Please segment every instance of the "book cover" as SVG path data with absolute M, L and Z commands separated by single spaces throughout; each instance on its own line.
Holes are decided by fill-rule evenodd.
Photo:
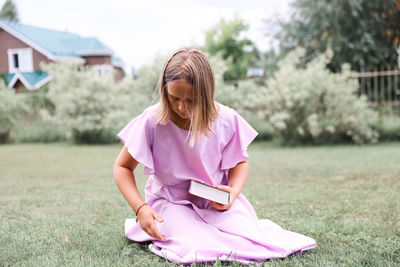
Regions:
M 189 193 L 193 195 L 207 199 L 221 204 L 225 205 L 229 204 L 229 199 L 230 193 L 226 191 L 207 184 L 195 180 L 191 180 L 190 184 Z

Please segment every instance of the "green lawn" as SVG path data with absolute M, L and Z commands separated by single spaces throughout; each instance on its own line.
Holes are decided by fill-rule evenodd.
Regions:
M 269 218 L 287 229 L 309 235 L 317 240 L 318 247 L 299 256 L 267 261 L 266 266 L 400 266 L 400 143 L 390 143 L 374 146 L 337 146 L 282 148 L 266 143 L 254 143 L 249 150 L 251 174 L 243 191 L 255 208 L 260 218 Z M 62 144 L 38 144 L 0 145 L 0 266 L 16 265 L 21 266 L 174 266 L 148 252 L 147 245 L 130 242 L 125 239 L 123 227 L 125 218 L 134 216 L 114 183 L 112 176 L 113 161 L 120 151 L 121 145 L 97 146 L 82 146 Z M 139 186 L 143 189 L 146 179 L 140 167 L 137 177 Z M 223 264 L 224 267 L 238 263 Z

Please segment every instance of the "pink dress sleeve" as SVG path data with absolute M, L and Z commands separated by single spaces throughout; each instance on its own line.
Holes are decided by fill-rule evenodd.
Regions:
M 238 113 L 234 111 L 232 126 L 233 128 L 233 134 L 227 144 L 222 151 L 222 157 L 220 167 L 221 170 L 227 170 L 232 168 L 236 166 L 240 162 L 248 160 L 247 147 L 254 139 L 258 134 Z
M 136 117 L 125 126 L 117 135 L 124 143 L 129 152 L 135 160 L 141 163 L 145 166 L 144 173 L 149 174 L 154 174 L 154 165 L 152 153 L 152 137 L 149 116 L 145 112 L 140 115 Z

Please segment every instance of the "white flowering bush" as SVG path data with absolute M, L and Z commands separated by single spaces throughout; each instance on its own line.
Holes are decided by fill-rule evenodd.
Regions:
M 70 137 L 76 142 L 91 143 L 106 143 L 116 141 L 116 134 L 131 118 L 142 110 L 148 103 L 148 97 L 136 87 L 132 79 L 126 78 L 120 82 L 116 83 L 111 75 L 107 75 L 99 76 L 96 71 L 92 68 L 84 66 L 81 61 L 70 61 L 66 62 L 58 62 L 42 66 L 44 70 L 50 74 L 52 78 L 49 88 L 48 96 L 55 106 L 55 110 L 53 114 L 42 110 L 42 116 L 47 120 L 55 122 L 66 128 Z
M 154 103 L 158 101 L 158 84 L 163 65 L 165 58 L 164 56 L 158 55 L 151 64 L 145 65 L 141 67 L 138 71 L 138 77 L 134 81 L 133 86 L 133 91 L 138 92 L 142 92 L 147 98 L 149 102 Z
M 218 102 L 234 109 L 245 118 L 248 123 L 260 134 L 256 138 L 268 140 L 274 138 L 274 130 L 268 121 L 264 120 L 257 115 L 253 108 L 255 102 L 259 96 L 259 93 L 262 89 L 263 85 L 258 84 L 251 80 L 246 80 L 238 81 L 234 83 L 230 83 L 223 80 L 223 74 L 228 64 L 219 57 L 215 56 L 213 57 L 209 57 L 214 73 L 216 86 L 215 98 Z
M 0 80 L 0 143 L 4 143 L 8 141 L 10 134 L 11 130 L 17 121 L 18 117 L 22 114 L 20 113 L 26 110 L 26 106 L 20 96 L 17 95 L 13 89 L 8 88 L 2 80 Z
M 356 94 L 358 87 L 357 80 L 351 77 L 351 72 L 349 66 L 344 66 L 341 73 L 332 73 L 325 67 L 332 55 L 329 51 L 309 63 L 305 69 L 296 68 L 303 51 L 297 49 L 279 63 L 279 68 L 274 77 L 267 82 L 267 87 L 262 87 L 258 95 L 250 105 L 253 110 L 257 111 L 260 116 L 268 120 L 285 143 L 290 144 L 325 141 L 337 142 L 349 139 L 358 144 L 376 142 L 378 137 L 377 132 L 370 127 L 378 120 L 378 114 L 369 108 L 367 101 L 364 97 L 359 98 Z
M 236 110 L 242 115 L 246 117 L 251 117 L 253 112 L 250 108 L 253 106 L 253 102 L 257 95 L 260 90 L 259 88 L 260 86 L 251 80 L 247 80 L 232 82 L 227 82 L 223 80 L 223 74 L 227 67 L 227 63 L 217 56 L 209 58 L 213 69 L 215 80 L 216 88 L 215 95 L 215 99 L 222 104 L 226 105 Z

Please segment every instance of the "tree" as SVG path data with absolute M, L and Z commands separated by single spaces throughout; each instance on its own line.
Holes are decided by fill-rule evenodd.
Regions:
M 0 18 L 8 20 L 14 22 L 19 22 L 18 10 L 17 10 L 16 6 L 13 2 L 12 0 L 6 0 L 0 11 Z
M 219 54 L 222 58 L 228 62 L 228 66 L 223 76 L 225 80 L 237 80 L 246 78 L 247 70 L 250 65 L 258 56 L 258 51 L 252 41 L 246 38 L 243 38 L 242 34 L 248 29 L 248 25 L 244 23 L 243 19 L 235 18 L 232 21 L 228 21 L 221 19 L 219 23 L 211 29 L 206 32 L 204 50 L 213 56 Z
M 399 44 L 400 32 L 400 0 L 382 0 L 378 1 L 362 0 L 295 0 L 293 4 L 294 13 L 288 22 L 278 21 L 278 32 L 274 35 L 280 42 L 281 52 L 285 54 L 299 46 L 307 49 L 302 63 L 307 63 L 329 47 L 335 54 L 327 66 L 332 70 L 340 70 L 340 66 L 344 63 L 350 63 L 352 69 L 357 70 L 363 67 L 376 67 L 386 65 L 396 66 L 398 56 L 397 49 Z

